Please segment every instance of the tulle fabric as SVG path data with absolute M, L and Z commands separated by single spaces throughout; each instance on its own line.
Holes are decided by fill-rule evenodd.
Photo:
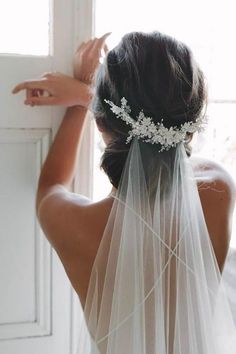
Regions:
M 114 201 L 92 270 L 78 343 L 78 354 L 230 354 L 236 353 L 236 329 L 209 236 L 204 218 L 195 178 L 183 144 L 178 144 L 175 148 L 159 153 L 155 146 L 133 139 L 117 194 L 113 195 Z

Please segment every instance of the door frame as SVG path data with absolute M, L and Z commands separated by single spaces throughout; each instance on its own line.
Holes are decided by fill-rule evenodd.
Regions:
M 82 140 L 80 145 L 77 163 L 77 167 L 78 171 L 83 171 L 84 174 L 76 173 L 73 183 L 73 192 L 87 196 L 88 198 L 92 198 L 93 192 L 93 167 L 94 145 L 94 126 L 92 123 L 92 114 L 88 113 Z M 94 36 L 95 12 L 95 0 L 74 0 L 74 26 L 73 47 L 73 51 L 75 51 L 77 47 L 81 42 L 89 40 L 90 38 Z M 71 342 L 70 354 L 81 354 L 77 353 L 78 333 L 83 313 L 77 295 L 71 287 Z

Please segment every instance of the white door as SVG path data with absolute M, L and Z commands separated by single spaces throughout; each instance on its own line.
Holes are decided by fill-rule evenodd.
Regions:
M 1 80 L 0 111 L 0 354 L 73 354 L 76 341 L 74 325 L 75 298 L 60 261 L 43 235 L 36 218 L 35 209 L 35 194 L 41 166 L 64 113 L 62 109 L 23 106 L 24 93 L 14 96 L 10 92 L 17 83 L 27 79 L 35 78 L 47 71 L 59 71 L 70 74 L 71 60 L 75 45 L 92 34 L 90 1 L 62 0 L 43 0 L 39 1 L 25 0 L 0 0 L 0 76 Z M 82 192 L 88 187 L 84 185 L 79 187 Z

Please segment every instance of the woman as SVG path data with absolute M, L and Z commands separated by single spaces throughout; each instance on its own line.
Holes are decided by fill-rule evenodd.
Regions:
M 46 74 L 41 80 L 25 82 L 16 86 L 14 93 L 26 88 L 27 96 L 25 103 L 32 105 L 58 105 L 73 106 L 68 109 L 43 167 L 39 181 L 36 205 L 38 218 L 46 235 L 60 257 L 69 278 L 79 297 L 84 310 L 86 324 L 79 340 L 79 353 L 142 354 L 210 354 L 234 353 L 236 345 L 236 334 L 231 314 L 220 279 L 229 246 L 233 211 L 235 200 L 235 187 L 230 177 L 222 167 L 212 161 L 192 156 L 189 143 L 194 133 L 201 130 L 204 124 L 203 110 L 206 105 L 207 95 L 203 74 L 195 61 L 191 51 L 186 45 L 164 34 L 156 32 L 150 34 L 132 33 L 125 36 L 117 47 L 107 53 L 103 64 L 99 65 L 99 60 L 107 35 L 82 44 L 75 56 L 73 78 L 58 74 Z M 95 203 L 84 197 L 69 192 L 70 183 L 74 175 L 76 156 L 84 122 L 91 98 L 93 98 L 91 107 L 98 127 L 107 145 L 100 164 L 112 182 L 112 192 L 104 199 Z M 94 85 L 93 78 L 97 66 L 99 67 Z M 43 92 L 47 92 L 49 97 L 42 96 Z

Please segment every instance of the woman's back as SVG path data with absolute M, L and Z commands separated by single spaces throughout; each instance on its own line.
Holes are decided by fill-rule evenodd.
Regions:
M 61 259 L 71 283 L 77 292 L 83 305 L 85 299 L 91 270 L 113 203 L 113 197 L 109 196 L 101 201 L 94 203 L 88 199 L 74 195 L 75 208 L 71 210 L 70 222 L 68 226 L 68 215 L 64 225 L 60 224 L 60 228 L 64 231 L 65 235 L 61 237 L 66 239 L 68 244 L 60 243 L 54 245 Z M 207 226 L 219 267 L 222 272 L 227 253 L 231 234 L 232 215 L 235 198 L 235 187 L 233 182 L 228 173 L 218 164 L 212 161 L 200 157 L 192 156 L 189 160 L 192 165 Z M 81 219 L 81 213 L 83 216 L 83 224 L 77 222 Z M 81 206 L 82 202 L 85 205 Z M 76 202 L 78 204 L 76 209 Z

